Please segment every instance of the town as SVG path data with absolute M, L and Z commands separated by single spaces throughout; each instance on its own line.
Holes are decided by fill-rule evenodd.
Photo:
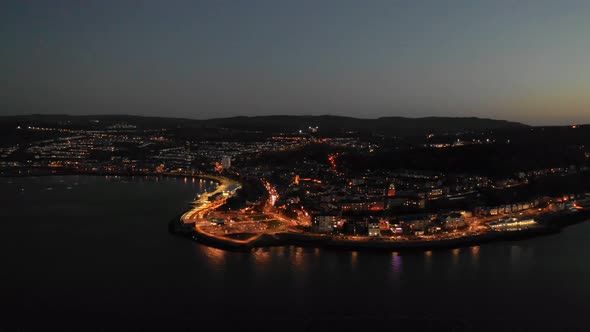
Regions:
M 26 119 L 4 119 L 3 126 L 10 127 L 0 151 L 0 175 L 84 174 L 177 176 L 188 178 L 208 178 L 219 183 L 217 191 L 199 196 L 181 219 L 184 226 L 217 238 L 248 243 L 264 234 L 290 233 L 302 236 L 324 236 L 343 241 L 381 240 L 387 242 L 427 241 L 463 238 L 488 234 L 542 229 L 556 215 L 575 214 L 590 208 L 590 144 L 586 143 L 589 129 L 583 126 L 553 127 L 511 127 L 491 129 L 454 129 L 436 132 L 427 128 L 402 136 L 350 128 L 325 133 L 313 118 L 299 126 L 264 130 L 226 128 L 222 126 L 200 127 L 192 130 L 173 123 L 159 127 L 132 120 L 84 118 L 75 122 Z

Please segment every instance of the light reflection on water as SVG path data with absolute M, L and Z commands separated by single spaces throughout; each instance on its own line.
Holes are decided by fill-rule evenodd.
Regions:
M 522 253 L 522 249 L 517 245 L 512 245 L 510 248 L 510 259 L 511 263 L 513 266 L 514 268 L 519 263 Z
M 456 248 L 452 250 L 452 262 L 454 266 L 457 266 L 459 262 L 459 258 L 460 250 L 459 248 Z
M 263 271 L 274 264 L 275 258 L 280 258 L 280 260 L 288 260 L 295 271 L 301 272 L 305 272 L 312 266 L 319 263 L 322 259 L 322 257 L 330 254 L 319 248 L 306 248 L 295 246 L 280 246 L 268 248 L 257 248 L 243 255 L 259 269 Z M 435 254 L 433 251 L 425 251 L 413 257 L 420 257 L 423 264 L 423 272 L 432 272 L 434 259 L 438 259 L 442 260 L 449 259 L 455 269 L 460 266 L 460 258 L 462 249 L 456 247 L 455 249 L 440 252 L 440 258 L 437 251 L 437 258 L 434 258 Z M 206 246 L 200 246 L 211 264 L 216 267 L 224 267 L 228 264 L 227 259 L 235 253 Z M 362 260 L 367 261 L 374 256 L 370 255 L 361 254 L 357 251 L 350 251 L 349 253 L 343 252 L 344 256 L 352 271 L 358 270 Z M 391 252 L 390 264 L 390 270 L 396 278 L 400 277 L 404 272 L 403 256 L 398 252 Z M 515 245 L 511 247 L 511 263 L 515 266 L 525 253 L 521 247 Z M 473 246 L 468 248 L 463 249 L 470 253 L 472 265 L 477 267 L 479 264 L 480 246 Z
M 300 271 L 304 271 L 305 267 L 306 258 L 302 248 L 300 247 L 290 246 L 289 249 L 290 256 L 292 264 L 296 270 Z
M 351 254 L 351 266 L 354 271 L 357 268 L 358 264 L 358 252 L 354 251 L 352 251 Z
M 510 248 L 510 264 L 513 270 L 520 270 L 525 269 L 531 266 L 532 262 L 536 261 L 535 260 L 534 253 L 534 247 L 523 244 L 513 244 Z
M 433 252 L 431 251 L 425 251 L 424 254 L 424 267 L 426 272 L 430 272 L 432 265 L 432 258 Z
M 398 252 L 392 252 L 392 255 L 391 266 L 394 273 L 394 274 L 399 275 L 401 272 L 402 274 L 402 258 L 399 254 Z
M 265 267 L 266 266 L 270 263 L 271 259 L 271 254 L 270 249 L 266 248 L 257 248 L 259 249 L 255 249 L 252 253 L 255 263 L 259 266 Z
M 472 264 L 477 267 L 479 264 L 479 258 L 480 246 L 472 246 L 471 249 Z
M 225 265 L 228 252 L 224 250 L 215 248 L 208 246 L 204 246 L 195 244 L 195 250 L 204 252 L 208 259 L 208 262 L 217 267 L 222 267 Z

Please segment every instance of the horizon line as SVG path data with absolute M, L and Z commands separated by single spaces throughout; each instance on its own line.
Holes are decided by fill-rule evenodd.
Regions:
M 424 119 L 473 119 L 499 121 L 525 125 L 532 127 L 555 127 L 576 125 L 581 126 L 590 125 L 590 123 L 576 122 L 564 124 L 537 124 L 535 125 L 525 122 L 488 117 L 472 116 L 442 116 L 438 115 L 417 117 L 393 115 L 389 116 L 371 117 L 363 117 L 343 115 L 325 114 L 314 115 L 312 114 L 279 114 L 257 115 L 237 115 L 220 117 L 198 118 L 178 116 L 148 115 L 141 115 L 129 113 L 84 114 L 80 114 L 76 115 L 67 113 L 29 113 L 25 114 L 14 114 L 0 115 L 0 118 L 15 117 L 44 116 L 57 116 L 80 117 L 97 117 L 120 116 L 125 116 L 145 118 L 156 118 L 173 119 L 197 121 L 203 121 L 241 118 L 286 117 L 326 117 L 345 118 L 363 120 L 376 120 L 390 118 L 395 118 L 419 120 Z

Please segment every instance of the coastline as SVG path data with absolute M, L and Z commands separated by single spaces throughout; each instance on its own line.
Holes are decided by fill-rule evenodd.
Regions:
M 0 174 L 0 178 L 15 178 L 38 177 L 63 176 L 114 176 L 130 178 L 137 177 L 159 177 L 182 178 L 186 177 L 189 178 L 199 178 L 208 180 L 216 183 L 219 185 L 221 182 L 217 176 L 203 173 L 204 174 L 184 173 L 136 173 L 91 171 L 75 171 L 66 169 L 38 168 L 43 172 L 37 173 L 4 173 Z
M 209 234 L 193 223 L 186 223 L 182 222 L 183 213 L 176 216 L 168 223 L 168 229 L 171 234 L 191 239 L 197 242 L 219 249 L 233 251 L 250 251 L 257 248 L 280 246 L 297 246 L 352 251 L 421 251 L 440 250 L 469 247 L 492 242 L 513 241 L 523 240 L 535 237 L 557 234 L 567 227 L 586 221 L 590 221 L 590 209 L 573 213 L 553 213 L 543 216 L 539 219 L 541 226 L 536 228 L 514 231 L 491 231 L 483 234 L 460 237 L 451 239 L 394 241 L 384 238 L 370 238 L 366 237 L 361 240 L 347 239 L 340 236 L 307 233 L 285 232 L 252 234 L 246 239 L 237 239 Z M 138 174 L 107 172 L 74 172 L 66 170 L 60 170 L 42 169 L 47 172 L 32 174 L 2 174 L 0 177 L 15 177 L 73 176 L 78 175 L 86 176 L 157 177 L 178 177 L 201 178 L 213 181 L 219 185 L 220 181 L 218 177 L 206 174 L 196 174 L 144 173 Z
M 205 232 L 198 226 L 183 223 L 179 215 L 172 219 L 168 225 L 170 233 L 191 239 L 202 244 L 220 249 L 232 251 L 250 251 L 254 249 L 277 246 L 294 246 L 353 251 L 420 251 L 441 250 L 475 246 L 482 244 L 495 242 L 525 240 L 534 237 L 551 235 L 560 233 L 566 227 L 590 220 L 590 211 L 586 210 L 580 212 L 565 214 L 556 213 L 542 217 L 542 226 L 535 228 L 516 231 L 491 231 L 484 234 L 460 237 L 452 239 L 396 241 L 376 238 L 357 240 L 344 239 L 338 236 L 315 234 L 306 234 L 291 232 L 280 232 L 272 234 L 251 234 L 251 237 L 245 240 L 240 240 L 213 235 Z

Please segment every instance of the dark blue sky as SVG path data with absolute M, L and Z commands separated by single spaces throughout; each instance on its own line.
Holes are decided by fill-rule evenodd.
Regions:
M 0 114 L 56 113 L 89 114 L 119 113 L 200 118 L 271 114 L 327 114 L 363 117 L 394 116 L 475 116 L 508 119 L 534 124 L 590 123 L 590 1 L 501 0 L 479 1 L 394 1 L 301 0 L 237 1 L 80 1 L 4 1 L 0 2 Z

